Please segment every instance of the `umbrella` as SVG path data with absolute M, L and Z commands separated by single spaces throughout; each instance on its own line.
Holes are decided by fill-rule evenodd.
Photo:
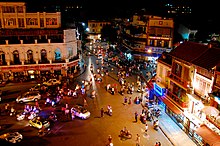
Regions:
M 218 116 L 220 112 L 219 110 L 212 106 L 206 106 L 202 109 L 202 113 L 203 111 L 206 115 L 217 116 Z

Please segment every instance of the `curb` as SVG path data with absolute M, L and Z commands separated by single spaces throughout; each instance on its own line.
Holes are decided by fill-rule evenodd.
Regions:
M 162 129 L 160 125 L 159 128 L 161 131 L 170 142 L 173 146 L 175 146 L 175 145 L 172 141 L 168 136 L 166 133 L 165 131 L 164 133 L 163 127 Z

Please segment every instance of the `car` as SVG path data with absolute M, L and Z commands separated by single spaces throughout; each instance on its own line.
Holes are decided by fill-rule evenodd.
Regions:
M 39 92 L 35 91 L 28 91 L 30 92 L 25 92 L 25 93 L 17 97 L 16 102 L 19 103 L 28 102 L 33 101 L 37 101 L 41 99 L 41 96 Z
M 51 86 L 54 85 L 60 85 L 61 83 L 61 81 L 56 79 L 49 79 L 48 81 L 44 82 L 43 81 L 43 85 Z
M 74 111 L 74 115 L 79 118 L 84 119 L 88 119 L 89 118 L 91 114 L 87 109 L 80 105 L 76 105 L 72 107 L 71 110 L 73 113 Z
M 3 139 L 11 143 L 15 143 L 20 142 L 23 138 L 22 134 L 21 134 L 18 132 L 11 132 L 7 133 L 0 135 L 0 139 Z
M 29 125 L 34 127 L 40 129 L 43 127 L 45 128 L 49 128 L 50 126 L 50 122 L 41 117 L 37 116 L 37 117 L 32 118 L 34 119 L 29 120 Z

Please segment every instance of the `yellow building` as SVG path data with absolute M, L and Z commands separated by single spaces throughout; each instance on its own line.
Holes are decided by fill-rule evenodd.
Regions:
M 57 28 L 61 27 L 61 14 L 60 12 L 52 13 L 48 13 L 44 12 L 42 13 L 38 12 L 34 13 L 27 13 L 26 10 L 26 6 L 24 2 L 0 2 L 0 28 L 6 29 L 10 29 L 19 28 L 19 29 L 23 28 L 27 29 L 34 28 Z
M 133 50 L 137 52 L 148 54 L 152 56 L 160 56 L 162 52 L 169 52 L 173 46 L 173 38 L 174 26 L 174 22 L 172 18 L 166 18 L 157 16 L 149 15 L 142 15 L 134 14 L 131 19 L 127 20 L 125 20 L 121 30 L 124 31 L 123 38 L 123 43 L 124 47 L 129 48 L 127 49 Z
M 77 38 L 77 34 L 75 29 L 63 29 L 61 26 L 61 16 L 60 12 L 54 13 L 39 12 L 35 13 L 27 13 L 25 3 L 21 2 L 0 2 L 0 28 L 1 26 L 0 35 L 0 79 L 5 80 L 17 81 L 21 78 L 31 79 L 32 78 L 36 78 L 42 75 L 68 75 L 68 73 L 75 72 L 79 61 L 79 57 L 77 51 L 81 47 L 80 42 Z
M 214 145 L 220 138 L 220 121 L 219 124 L 210 120 L 210 117 L 218 117 L 218 113 L 220 112 L 220 101 L 219 95 L 215 94 L 220 92 L 215 88 L 218 88 L 220 60 L 218 56 L 220 56 L 220 48 L 211 47 L 210 45 L 205 45 L 193 42 L 185 42 L 181 44 L 176 48 L 166 55 L 162 55 L 158 60 L 156 80 L 154 84 L 154 91 L 155 95 L 159 102 L 162 108 L 164 107 L 165 112 L 185 131 L 188 136 L 189 134 L 193 141 L 200 145 Z M 208 107 L 217 112 L 215 113 L 209 113 L 204 109 Z M 212 93 L 212 98 L 209 97 L 210 93 Z M 215 89 L 215 92 L 211 90 Z M 208 132 L 210 134 L 205 134 Z
M 88 22 L 88 26 L 89 32 L 88 30 L 89 38 L 89 39 L 94 41 L 96 40 L 100 40 L 101 38 L 101 31 L 104 26 L 107 25 L 111 24 L 110 22 L 106 21 L 90 20 Z

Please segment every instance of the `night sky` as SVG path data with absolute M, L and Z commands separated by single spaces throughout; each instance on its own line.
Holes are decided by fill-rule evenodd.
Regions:
M 32 7 L 29 9 L 34 11 L 39 9 L 38 8 L 38 7 L 42 7 L 44 5 L 49 5 L 56 4 L 61 5 L 65 3 L 71 3 L 69 4 L 76 2 L 82 3 L 84 12 L 83 17 L 87 18 L 97 18 L 104 19 L 112 17 L 115 17 L 130 16 L 130 14 L 133 14 L 134 10 L 141 9 L 145 8 L 146 12 L 149 14 L 160 16 L 164 14 L 161 11 L 161 2 L 166 1 L 178 1 L 176 0 L 122 0 L 68 0 L 3 0 L 8 2 L 13 1 L 24 1 L 28 4 L 26 5 Z M 197 23 L 199 27 L 200 26 L 207 28 L 207 29 L 219 27 L 218 24 L 219 15 L 218 11 L 219 7 L 216 0 L 203 1 L 201 0 L 192 0 L 192 13 L 193 15 L 189 21 L 192 21 L 192 23 Z M 184 21 L 186 19 L 184 18 L 179 18 Z M 188 0 L 182 0 L 184 2 Z M 213 25 L 215 26 L 213 27 L 209 27 Z M 70 16 L 74 14 L 69 14 Z

